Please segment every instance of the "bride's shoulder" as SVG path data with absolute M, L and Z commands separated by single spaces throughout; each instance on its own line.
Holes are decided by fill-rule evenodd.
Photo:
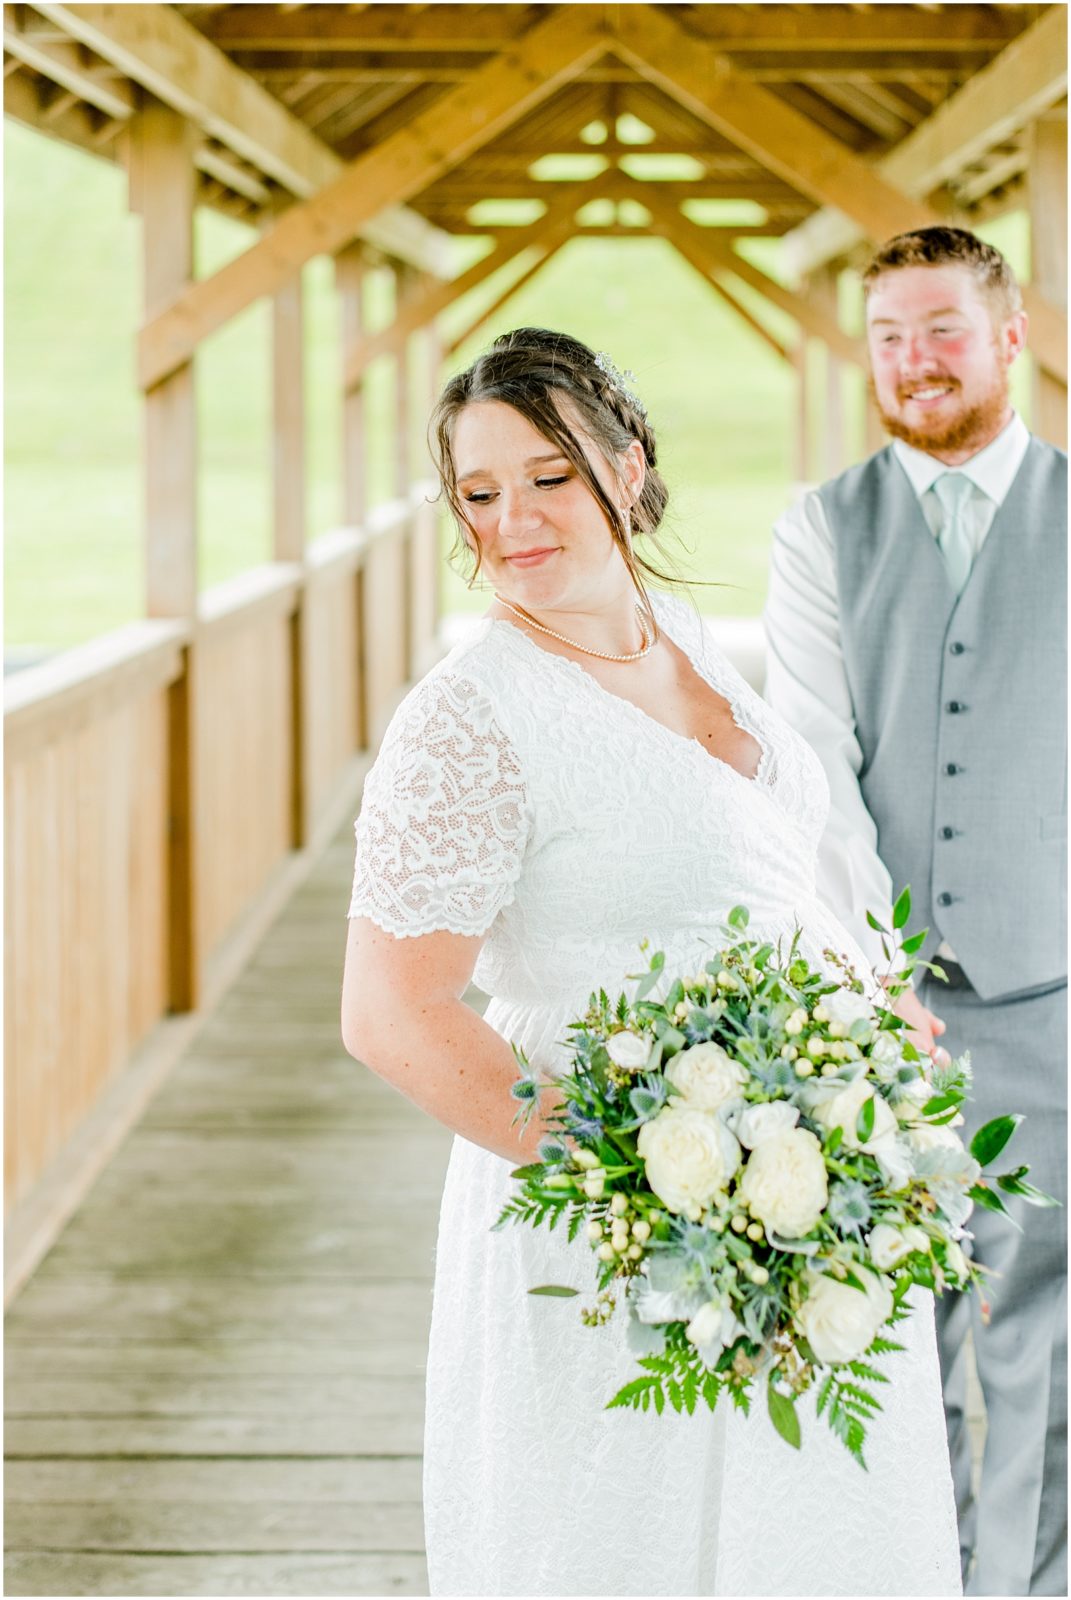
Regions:
M 510 677 L 501 671 L 502 632 L 489 618 L 479 618 L 465 625 L 446 651 L 405 695 L 397 709 L 393 722 L 397 724 L 412 723 L 452 713 L 466 720 L 473 716 L 482 721 L 500 709 Z

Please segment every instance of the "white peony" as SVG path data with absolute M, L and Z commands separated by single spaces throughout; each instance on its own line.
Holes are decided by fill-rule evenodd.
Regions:
M 719 1119 L 689 1105 L 670 1105 L 642 1126 L 638 1137 L 638 1151 L 645 1164 L 647 1180 L 654 1192 L 670 1210 L 679 1213 L 693 1206 L 703 1207 L 727 1187 L 741 1160 L 740 1145 Z
M 737 1138 L 745 1148 L 752 1150 L 768 1139 L 795 1127 L 798 1122 L 800 1113 L 796 1107 L 785 1101 L 773 1101 L 766 1103 L 750 1105 L 737 1113 L 730 1125 Z
M 899 1265 L 917 1246 L 910 1235 L 920 1230 L 901 1230 L 884 1223 L 877 1225 L 866 1238 L 871 1259 L 878 1271 L 888 1271 Z
M 747 1081 L 747 1073 L 741 1065 L 731 1059 L 722 1047 L 712 1042 L 703 1042 L 675 1055 L 665 1068 L 665 1078 L 689 1106 L 711 1113 L 730 1100 L 736 1098 Z
M 713 1366 L 725 1348 L 731 1345 L 745 1331 L 740 1323 L 727 1299 L 707 1301 L 686 1326 L 685 1336 L 695 1347 L 706 1365 Z
M 811 1112 L 812 1118 L 831 1130 L 838 1126 L 842 1128 L 844 1148 L 875 1154 L 875 1145 L 888 1135 L 897 1132 L 898 1124 L 895 1115 L 883 1096 L 875 1095 L 873 1088 L 864 1078 L 858 1078 L 821 1102 Z M 865 1141 L 860 1140 L 857 1131 L 859 1113 L 868 1101 L 874 1101 L 874 1122 L 870 1137 Z
M 825 1163 L 818 1139 L 809 1131 L 792 1128 L 761 1142 L 749 1157 L 739 1188 L 753 1214 L 770 1230 L 787 1238 L 803 1237 L 815 1226 L 828 1200 L 828 1183 Z
M 840 988 L 825 997 L 823 1002 L 831 1020 L 842 1024 L 849 1029 L 857 1021 L 863 1020 L 872 1026 L 876 1020 L 872 1006 L 865 996 L 846 988 Z
M 885 1278 L 855 1265 L 853 1272 L 865 1286 L 865 1292 L 829 1276 L 807 1271 L 808 1297 L 794 1318 L 797 1326 L 810 1345 L 817 1360 L 823 1363 L 845 1362 L 862 1356 L 893 1311 L 892 1293 Z
M 607 1042 L 606 1048 L 609 1056 L 614 1065 L 624 1070 L 639 1071 L 646 1067 L 650 1054 L 651 1047 L 649 1041 L 629 1031 L 623 1031 L 614 1034 Z

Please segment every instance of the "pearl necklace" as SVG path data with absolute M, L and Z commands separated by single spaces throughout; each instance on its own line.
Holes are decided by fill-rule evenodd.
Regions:
M 640 650 L 631 653 L 615 654 L 604 652 L 587 647 L 538 622 L 524 610 L 495 593 L 496 600 L 532 627 L 580 652 L 608 661 L 626 663 L 641 659 L 649 653 L 656 641 L 656 634 L 650 631 L 648 618 L 638 602 L 634 605 L 643 641 Z

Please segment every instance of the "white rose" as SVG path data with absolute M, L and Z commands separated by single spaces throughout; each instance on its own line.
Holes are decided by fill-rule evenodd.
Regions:
M 722 1047 L 712 1042 L 703 1042 L 674 1056 L 665 1068 L 665 1077 L 691 1108 L 712 1112 L 730 1100 L 737 1097 L 748 1079 L 745 1069 L 729 1057 Z
M 724 1349 L 733 1343 L 744 1331 L 727 1300 L 714 1300 L 705 1304 L 688 1323 L 685 1332 L 686 1338 L 694 1345 L 706 1365 L 713 1366 Z
M 907 1233 L 887 1224 L 882 1223 L 877 1225 L 867 1237 L 867 1241 L 871 1260 L 880 1271 L 887 1271 L 897 1266 L 915 1247 Z
M 848 1030 L 857 1021 L 863 1020 L 872 1026 L 875 1020 L 873 1008 L 865 996 L 846 988 L 840 988 L 824 998 L 824 1003 L 831 1020 L 844 1025 Z
M 932 1085 L 925 1077 L 921 1075 L 900 1086 L 900 1095 L 916 1107 L 924 1106 L 935 1094 Z
M 812 1118 L 831 1130 L 838 1126 L 842 1128 L 844 1147 L 873 1154 L 875 1145 L 887 1135 L 897 1131 L 898 1125 L 895 1115 L 883 1096 L 875 1095 L 871 1085 L 863 1078 L 858 1078 L 827 1099 L 820 1102 L 811 1112 Z M 860 1140 L 857 1133 L 858 1115 L 868 1100 L 874 1103 L 874 1122 L 870 1137 L 865 1141 Z
M 808 1297 L 795 1317 L 796 1325 L 809 1343 L 817 1360 L 823 1363 L 845 1362 L 862 1356 L 893 1311 L 893 1297 L 885 1278 L 854 1265 L 853 1273 L 865 1286 L 865 1292 L 825 1275 L 807 1272 Z
M 913 1252 L 919 1252 L 929 1255 L 931 1247 L 929 1236 L 923 1228 L 917 1225 L 910 1225 L 903 1230 L 903 1237 L 908 1242 L 909 1250 Z
M 737 1138 L 745 1148 L 752 1150 L 768 1139 L 796 1127 L 800 1113 L 798 1108 L 782 1100 L 748 1106 L 736 1115 L 735 1123 L 730 1123 Z
M 889 1065 L 900 1062 L 901 1056 L 901 1046 L 898 1036 L 888 1030 L 881 1030 L 872 1044 L 871 1057 L 874 1061 Z
M 826 1169 L 819 1142 L 810 1131 L 793 1128 L 762 1141 L 749 1157 L 739 1188 L 752 1212 L 768 1229 L 787 1238 L 803 1237 L 815 1226 L 828 1200 L 828 1183 Z
M 649 1041 L 629 1031 L 623 1031 L 613 1035 L 608 1041 L 606 1047 L 608 1055 L 615 1066 L 627 1071 L 639 1071 L 645 1067 L 650 1057 L 650 1045 Z
M 953 1124 L 942 1125 L 923 1122 L 917 1122 L 910 1125 L 906 1130 L 912 1145 L 916 1150 L 923 1151 L 938 1148 L 947 1148 L 966 1153 L 961 1139 L 953 1130 Z M 958 1121 L 962 1122 L 962 1117 L 958 1115 Z
M 869 1152 L 877 1159 L 887 1188 L 895 1191 L 906 1187 L 914 1175 L 915 1169 L 910 1147 L 905 1140 L 886 1134 L 880 1139 L 871 1141 Z
M 652 1120 L 643 1124 L 638 1137 L 638 1151 L 645 1164 L 647 1181 L 669 1210 L 680 1213 L 690 1206 L 704 1206 L 726 1188 L 741 1159 L 740 1147 L 733 1135 L 716 1117 L 690 1106 L 667 1106 Z

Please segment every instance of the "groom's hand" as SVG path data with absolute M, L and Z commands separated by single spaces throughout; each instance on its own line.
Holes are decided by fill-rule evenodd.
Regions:
M 921 1054 L 927 1056 L 938 1066 L 947 1065 L 950 1059 L 948 1051 L 935 1042 L 945 1031 L 946 1023 L 924 1006 L 913 989 L 908 986 L 898 998 L 890 1001 L 891 1009 L 908 1023 L 907 1037 Z

